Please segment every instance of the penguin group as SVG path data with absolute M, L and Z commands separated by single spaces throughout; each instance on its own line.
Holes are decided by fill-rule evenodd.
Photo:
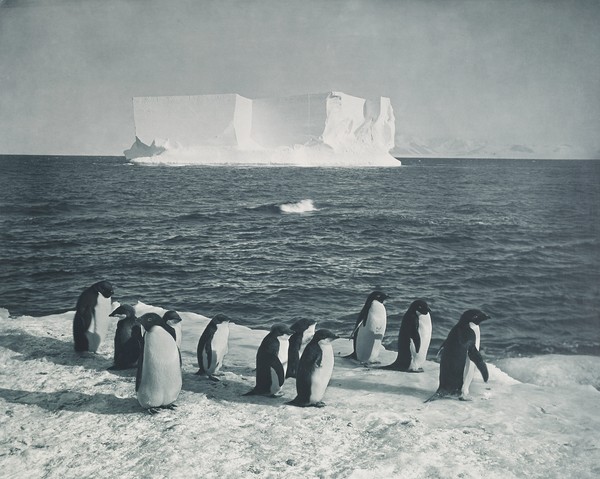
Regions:
M 183 385 L 181 351 L 182 319 L 176 311 L 170 310 L 163 314 L 147 313 L 138 318 L 132 305 L 122 304 L 112 311 L 113 285 L 107 281 L 99 281 L 83 291 L 77 301 L 73 324 L 74 349 L 79 354 L 95 353 L 106 338 L 111 317 L 119 317 L 114 339 L 114 358 L 111 370 L 137 369 L 135 385 L 136 396 L 140 405 L 153 415 L 162 409 L 173 409 Z M 285 379 L 295 378 L 297 396 L 286 404 L 301 407 L 324 407 L 323 398 L 334 369 L 334 356 L 332 344 L 339 336 L 327 329 L 316 329 L 317 321 L 302 318 L 290 326 L 280 323 L 273 324 L 256 352 L 255 386 L 245 396 L 259 395 L 280 398 Z M 489 319 L 488 315 L 477 309 L 471 309 L 464 312 L 443 343 L 438 354 L 440 358 L 439 388 L 426 402 L 445 397 L 456 397 L 467 401 L 471 381 L 476 367 L 486 383 L 489 377 L 486 365 L 480 353 L 480 322 Z M 396 360 L 382 369 L 414 373 L 422 372 L 432 336 L 431 311 L 426 301 L 419 299 L 412 302 L 401 321 L 398 339 L 398 352 Z M 366 365 L 377 364 L 387 323 L 387 313 L 383 302 L 389 297 L 381 291 L 373 291 L 368 296 L 351 333 L 353 352 L 345 357 Z M 197 349 L 198 374 L 216 382 L 224 359 L 228 352 L 229 318 L 221 313 L 211 319 L 198 340 Z

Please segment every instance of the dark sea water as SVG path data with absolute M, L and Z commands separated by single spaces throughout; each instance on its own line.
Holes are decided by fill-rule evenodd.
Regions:
M 482 348 L 488 357 L 565 353 L 600 355 L 600 161 L 432 160 L 404 160 L 402 169 L 332 169 L 133 166 L 121 158 L 5 157 L 0 158 L 0 305 L 14 316 L 39 316 L 73 310 L 80 291 L 103 278 L 114 283 L 117 301 L 138 302 L 211 316 L 221 311 L 237 323 L 260 328 L 309 316 L 347 337 L 368 294 L 376 288 L 387 292 L 388 327 L 384 344 L 394 347 L 401 317 L 414 298 L 425 298 L 431 306 L 434 328 L 431 352 L 434 356 L 444 337 L 463 311 L 477 306 L 493 316 L 482 327 Z M 284 213 L 279 206 L 311 199 L 314 211 Z

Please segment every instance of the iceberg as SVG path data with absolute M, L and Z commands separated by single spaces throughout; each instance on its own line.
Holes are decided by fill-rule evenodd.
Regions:
M 386 97 L 369 100 L 339 92 L 327 92 L 286 97 L 249 99 L 237 94 L 177 96 L 134 97 L 133 102 L 135 140 L 132 146 L 123 153 L 132 163 L 176 165 L 258 165 L 324 167 L 399 167 L 402 163 L 389 153 L 394 146 L 395 118 L 390 99 Z

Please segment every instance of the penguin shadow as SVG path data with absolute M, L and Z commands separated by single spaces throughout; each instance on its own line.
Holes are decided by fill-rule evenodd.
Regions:
M 134 368 L 120 369 L 111 369 L 112 366 L 106 368 L 106 372 L 112 375 L 124 378 L 133 377 L 135 377 L 137 373 L 137 366 L 133 367 Z
M 52 412 L 57 412 L 63 410 L 74 412 L 89 412 L 98 414 L 113 415 L 139 413 L 140 409 L 138 401 L 134 398 L 119 398 L 113 395 L 107 394 L 95 394 L 91 395 L 77 392 L 70 390 L 65 390 L 53 392 L 29 391 L 0 388 L 0 397 L 13 404 L 34 405 Z
M 96 370 L 100 371 L 105 370 L 112 365 L 112 362 L 101 356 L 93 353 L 78 353 L 73 350 L 73 343 L 49 337 L 43 337 L 31 335 L 27 333 L 12 333 L 0 335 L 0 346 L 13 351 L 22 355 L 12 358 L 21 361 L 37 360 L 43 358 L 48 361 L 58 365 L 71 366 L 82 366 L 88 369 Z
M 255 377 L 244 378 L 241 374 L 233 373 L 232 369 L 240 369 L 247 375 L 251 370 L 246 367 L 228 367 L 223 370 L 223 375 L 219 377 L 219 381 L 214 381 L 202 375 L 198 375 L 193 372 L 183 372 L 183 382 L 182 389 L 194 393 L 204 394 L 210 400 L 215 400 L 221 402 L 227 402 L 246 403 L 275 406 L 280 406 L 285 402 L 291 399 L 286 396 L 278 397 L 271 397 L 259 395 L 254 395 L 244 396 L 255 386 Z
M 390 373 L 386 371 L 385 375 L 375 375 L 369 374 L 371 368 L 365 368 L 366 373 L 364 377 L 357 375 L 350 377 L 331 377 L 330 385 L 350 390 L 363 390 L 371 392 L 391 393 L 396 394 L 419 397 L 429 394 L 431 395 L 430 391 L 411 385 L 406 384 L 414 374 L 402 372 L 393 372 L 394 376 L 398 375 L 398 379 L 395 378 L 390 381 Z M 383 379 L 378 383 L 377 378 Z
M 363 390 L 371 392 L 390 393 L 425 399 L 431 395 L 431 391 L 404 385 L 393 385 L 382 383 L 376 383 L 372 381 L 361 381 L 355 378 L 350 380 L 334 378 L 330 383 L 332 386 L 350 390 Z

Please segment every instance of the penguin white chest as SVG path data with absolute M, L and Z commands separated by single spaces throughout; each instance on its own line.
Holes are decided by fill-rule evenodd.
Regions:
M 205 361 L 205 370 L 210 374 L 216 373 L 222 365 L 224 356 L 228 353 L 229 323 L 220 323 L 217 327 L 212 339 L 211 344 L 212 355 L 210 368 L 206 367 L 209 362 Z
M 100 293 L 98 293 L 97 302 L 92 315 L 90 325 L 88 329 L 85 333 L 89 344 L 88 350 L 92 352 L 96 352 L 106 336 L 108 330 L 109 320 L 109 315 L 112 310 L 110 298 L 106 298 Z
M 180 366 L 179 351 L 172 336 L 162 328 L 156 327 L 145 334 L 144 354 L 141 381 L 137 394 L 138 401 L 143 408 L 159 407 L 171 404 L 177 399 L 182 387 L 182 375 Z
M 283 368 L 283 375 L 284 379 L 287 371 L 288 358 L 289 342 L 289 336 L 283 336 L 278 337 L 279 345 L 278 358 Z M 282 386 L 279 385 L 279 378 L 275 369 L 271 368 L 271 384 L 270 391 L 274 396 L 280 391 Z
M 466 397 L 469 393 L 469 388 L 471 383 L 473 379 L 476 366 L 468 357 L 468 352 L 466 352 L 465 364 L 465 368 L 463 374 L 463 385 L 461 391 L 462 397 Z M 480 343 L 480 330 L 479 326 L 473 323 L 469 323 L 470 328 L 474 331 L 475 335 L 475 345 L 477 349 L 479 349 Z
M 430 314 L 428 313 L 424 315 L 419 315 L 418 322 L 418 332 L 420 339 L 420 345 L 419 352 L 417 352 L 414 343 L 412 339 L 410 340 L 411 362 L 409 369 L 415 371 L 422 368 L 426 360 L 427 354 L 431 339 L 432 331 L 432 326 Z
M 370 362 L 375 361 L 378 357 L 380 352 L 382 340 L 386 330 L 387 316 L 385 307 L 381 302 L 374 300 L 369 309 L 365 325 L 359 327 L 356 339 L 356 355 L 358 360 L 362 362 Z
M 284 377 L 287 370 L 288 359 L 289 345 L 289 336 L 280 336 L 278 338 L 279 344 L 279 348 L 278 357 L 283 367 Z
M 322 353 L 321 363 L 320 366 L 316 367 L 311 377 L 311 392 L 309 401 L 312 404 L 319 402 L 323 397 L 326 389 L 331 378 L 334 365 L 334 355 L 332 345 L 328 342 L 321 341 L 319 343 Z

